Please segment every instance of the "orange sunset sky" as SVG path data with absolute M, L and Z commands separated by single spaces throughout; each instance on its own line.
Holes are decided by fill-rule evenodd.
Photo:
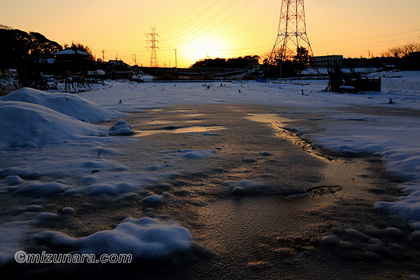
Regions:
M 74 0 L 70 1 L 52 0 L 0 0 L 0 24 L 27 31 L 35 31 L 60 44 L 78 42 L 90 47 L 97 58 L 102 58 L 104 49 L 105 60 L 120 59 L 133 66 L 136 58 L 137 65 L 150 66 L 150 50 L 146 49 L 146 33 L 150 33 L 152 27 L 156 28 L 159 42 L 158 59 L 159 66 L 175 67 L 175 48 L 178 55 L 178 67 L 188 67 L 198 59 L 220 57 L 227 58 L 248 55 L 258 55 L 263 56 L 270 52 L 276 39 L 281 2 L 280 0 L 120 0 Z M 341 54 L 347 57 L 368 57 L 369 53 L 377 57 L 391 47 L 411 43 L 420 43 L 420 0 L 305 0 L 307 31 L 315 55 Z

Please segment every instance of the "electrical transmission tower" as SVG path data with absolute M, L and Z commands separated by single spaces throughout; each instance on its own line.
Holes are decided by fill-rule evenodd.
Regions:
M 309 57 L 313 57 L 313 53 L 306 31 L 306 25 L 304 4 L 304 0 L 282 0 L 278 30 L 278 34 L 273 48 L 271 52 L 269 61 L 273 65 L 289 60 L 293 60 L 298 55 L 298 49 L 305 48 Z
M 158 67 L 157 50 L 158 49 L 157 44 L 159 42 L 156 38 L 160 36 L 156 33 L 156 28 L 152 28 L 152 29 L 151 33 L 145 34 L 147 38 L 151 38 L 148 40 L 145 42 L 151 44 L 145 48 L 147 49 L 151 49 L 151 67 Z

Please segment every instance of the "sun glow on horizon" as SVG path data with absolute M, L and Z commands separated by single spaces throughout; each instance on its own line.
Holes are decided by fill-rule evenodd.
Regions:
M 180 52 L 184 53 L 186 58 L 188 58 L 192 61 L 196 61 L 208 58 L 224 57 L 229 54 L 229 51 L 232 47 L 229 42 L 225 40 L 223 36 L 219 36 L 206 36 L 197 39 L 191 42 L 180 47 Z
M 258 55 L 262 57 L 271 51 L 276 38 L 281 1 L 277 0 L 258 1 L 254 0 L 181 0 L 177 1 L 163 0 L 156 1 L 110 0 L 73 0 L 70 5 L 52 0 L 24 0 L 6 1 L 0 0 L 0 24 L 27 31 L 39 32 L 48 38 L 61 44 L 69 44 L 73 41 L 90 47 L 97 58 L 108 60 L 120 59 L 131 65 L 150 66 L 151 51 L 147 49 L 147 35 L 153 26 L 157 28 L 158 38 L 158 64 L 163 67 L 175 67 L 175 56 L 179 67 L 189 67 L 198 60 L 209 58 L 229 58 L 248 55 Z M 307 31 L 311 45 L 315 55 L 339 54 L 345 57 L 366 57 L 370 54 L 379 55 L 390 48 L 419 40 L 420 26 L 417 15 L 420 8 L 420 0 L 401 0 L 397 6 L 384 3 L 380 0 L 363 1 L 307 0 L 305 4 Z

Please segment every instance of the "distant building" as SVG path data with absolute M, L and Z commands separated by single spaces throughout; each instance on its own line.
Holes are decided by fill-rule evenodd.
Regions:
M 110 76 L 111 79 L 116 80 L 124 80 L 131 79 L 133 75 L 133 71 L 132 71 L 130 66 L 121 60 L 111 60 L 106 63 L 106 71 Z
M 91 59 L 91 54 L 81 51 L 75 48 L 67 48 L 63 50 L 53 54 L 56 58 L 55 62 L 58 73 L 62 74 L 66 72 L 76 72 L 85 71 L 90 67 L 93 62 Z
M 79 60 L 86 58 L 91 56 L 91 54 L 78 50 L 74 48 L 67 48 L 63 50 L 55 53 L 53 54 L 59 62 L 68 62 L 72 63 Z
M 108 63 L 108 67 L 113 67 L 118 69 L 119 70 L 126 70 L 130 68 L 130 66 L 121 60 L 109 60 Z
M 319 68 L 327 68 L 330 66 L 339 65 L 337 66 L 342 67 L 343 63 L 343 56 L 341 55 L 329 55 L 327 56 L 319 56 L 313 57 L 311 62 Z

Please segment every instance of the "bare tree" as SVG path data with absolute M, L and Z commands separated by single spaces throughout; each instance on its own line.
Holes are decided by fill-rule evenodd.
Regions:
M 387 50 L 389 51 L 383 55 L 386 57 L 390 57 L 401 58 L 409 56 L 411 52 L 419 52 L 420 50 L 420 44 L 418 43 L 411 43 L 400 46 L 393 47 Z

